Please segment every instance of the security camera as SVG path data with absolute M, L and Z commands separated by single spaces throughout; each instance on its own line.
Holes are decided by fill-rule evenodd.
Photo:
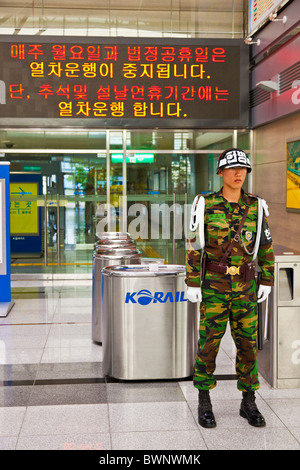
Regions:
M 287 20 L 287 16 L 283 16 L 282 18 L 277 18 L 277 12 L 276 12 L 269 14 L 269 20 L 272 22 L 283 22 L 281 23 L 286 24 Z
M 253 38 L 251 37 L 246 38 L 244 40 L 245 44 L 250 45 L 254 45 L 255 43 L 258 47 L 261 43 L 261 40 L 259 39 L 256 40 L 258 41 L 253 41 Z

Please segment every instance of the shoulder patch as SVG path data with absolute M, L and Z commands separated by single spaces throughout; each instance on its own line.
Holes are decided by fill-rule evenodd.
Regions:
M 247 198 L 249 202 L 248 201 L 248 206 L 250 201 L 250 205 L 254 204 L 258 204 L 257 203 L 260 198 L 259 196 L 253 194 L 247 193 Z

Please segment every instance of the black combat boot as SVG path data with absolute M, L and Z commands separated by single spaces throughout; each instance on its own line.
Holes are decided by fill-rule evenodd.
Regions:
M 209 390 L 199 390 L 198 405 L 198 421 L 201 426 L 207 428 L 212 428 L 216 426 L 216 423 L 214 415 L 212 411 L 212 407 L 209 394 Z
M 243 392 L 243 398 L 241 403 L 240 412 L 240 416 L 241 416 L 247 419 L 249 424 L 256 427 L 262 427 L 266 425 L 265 419 L 259 411 L 255 403 L 255 395 L 254 391 L 249 391 L 247 392 Z

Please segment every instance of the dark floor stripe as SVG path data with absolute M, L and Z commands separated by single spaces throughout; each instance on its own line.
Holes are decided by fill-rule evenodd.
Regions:
M 175 382 L 192 380 L 192 377 L 185 378 L 181 379 L 177 379 L 141 380 L 122 380 L 116 379 L 112 377 L 93 377 L 89 378 L 78 378 L 46 379 L 18 380 L 10 380 L 0 381 L 0 386 L 21 386 L 44 385 L 52 385 L 81 384 L 104 383 L 134 383 L 165 382 Z M 229 375 L 215 375 L 216 380 L 237 380 L 237 376 L 228 374 Z

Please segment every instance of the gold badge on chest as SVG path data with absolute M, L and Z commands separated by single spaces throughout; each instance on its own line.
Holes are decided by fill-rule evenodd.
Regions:
M 249 241 L 252 239 L 252 232 L 250 231 L 246 231 L 245 234 L 245 238 L 248 242 Z

